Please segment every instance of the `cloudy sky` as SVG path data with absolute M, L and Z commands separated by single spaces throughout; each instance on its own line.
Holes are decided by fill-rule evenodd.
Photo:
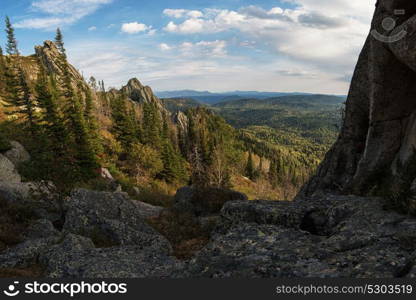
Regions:
M 369 25 L 376 0 L 167 0 L 1 0 L 1 15 L 9 15 L 15 25 L 21 51 L 25 54 L 33 54 L 33 46 L 54 37 L 54 30 L 59 26 L 63 31 L 70 60 L 86 77 L 92 75 L 105 81 L 107 86 L 120 86 L 132 77 L 136 77 L 157 91 L 187 89 L 218 91 L 248 90 L 271 91 L 292 91 L 346 94 L 350 78 L 359 53 L 369 29 Z M 3 46 L 6 38 L 2 34 L 0 42 Z

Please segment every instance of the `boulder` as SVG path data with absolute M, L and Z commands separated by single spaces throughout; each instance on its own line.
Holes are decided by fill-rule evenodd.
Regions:
M 6 157 L 16 166 L 19 164 L 27 161 L 30 160 L 30 156 L 28 152 L 26 150 L 20 143 L 15 141 L 11 141 L 10 143 L 12 148 L 3 154 Z
M 236 278 L 346 277 L 385 278 L 414 276 L 416 237 L 414 233 L 416 222 L 415 218 L 384 210 L 384 201 L 378 198 L 363 198 L 352 196 L 327 195 L 319 198 L 300 198 L 294 202 L 269 202 L 265 201 L 235 202 L 227 203 L 222 210 L 221 215 L 222 220 L 215 231 L 209 244 L 194 257 L 180 274 L 175 272 L 175 277 Z
M 169 278 L 174 271 L 178 272 L 183 268 L 183 264 L 175 259 L 164 254 L 150 249 L 143 250 L 140 246 L 128 246 L 98 249 L 94 248 L 94 243 L 89 239 L 84 237 L 68 234 L 61 243 L 52 247 L 40 256 L 40 262 L 46 266 L 46 272 L 48 277 L 57 278 L 160 278 Z
M 138 208 L 139 213 L 142 218 L 145 219 L 153 217 L 159 217 L 161 213 L 164 209 L 163 207 L 155 206 L 149 204 L 144 202 L 138 201 L 133 201 L 134 205 Z
M 1 154 L 0 155 L 0 182 L 13 183 L 20 183 L 21 181 L 21 177 L 17 171 L 14 164 L 5 156 Z
M 65 222 L 63 227 L 65 231 L 91 238 L 95 242 L 99 245 L 134 245 L 144 248 L 151 248 L 154 252 L 167 253 L 171 253 L 171 247 L 168 241 L 151 227 L 147 225 L 142 217 L 143 213 L 137 205 L 124 193 L 99 192 L 79 189 L 72 192 L 71 197 L 65 202 L 66 210 Z
M 199 217 L 204 217 L 219 214 L 225 203 L 235 201 L 246 201 L 249 199 L 244 194 L 230 190 L 215 188 L 206 188 L 184 187 L 178 190 L 174 198 L 173 209 L 178 212 L 187 213 L 191 213 Z
M 53 226 L 49 220 L 37 220 L 30 226 L 29 230 L 25 233 L 23 242 L 14 247 L 7 249 L 0 254 L 0 268 L 26 268 L 38 263 L 38 259 L 39 255 L 45 252 L 52 245 L 58 242 L 60 238 L 60 234 Z
M 114 179 L 110 172 L 107 168 L 100 168 L 100 174 L 101 178 L 106 179 L 110 181 L 114 181 Z

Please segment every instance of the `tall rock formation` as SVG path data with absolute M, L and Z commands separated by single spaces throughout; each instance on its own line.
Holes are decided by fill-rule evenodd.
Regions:
M 344 123 L 339 138 L 322 163 L 317 174 L 302 190 L 301 195 L 310 195 L 319 194 L 326 191 L 364 195 L 385 185 L 382 181 L 391 175 L 392 179 L 390 183 L 400 180 L 401 174 L 413 156 L 416 145 L 416 37 L 416 6 L 413 0 L 379 0 L 377 4 L 369 35 L 361 52 L 352 81 L 346 106 L 346 113 Z

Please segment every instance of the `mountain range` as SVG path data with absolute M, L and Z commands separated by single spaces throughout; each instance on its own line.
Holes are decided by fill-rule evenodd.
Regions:
M 273 92 L 251 91 L 233 91 L 229 92 L 215 93 L 207 91 L 183 90 L 178 90 L 176 91 L 165 91 L 155 92 L 156 95 L 161 98 L 191 98 L 207 104 L 214 104 L 226 101 L 251 98 L 260 99 L 285 96 L 308 95 L 314 95 L 310 93 L 292 92 Z

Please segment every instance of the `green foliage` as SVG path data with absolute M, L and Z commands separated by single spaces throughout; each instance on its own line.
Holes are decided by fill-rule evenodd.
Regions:
M 197 185 L 203 186 L 230 187 L 230 179 L 232 174 L 237 172 L 241 165 L 243 157 L 243 152 L 240 144 L 237 138 L 237 132 L 220 117 L 214 114 L 209 110 L 202 107 L 197 108 L 186 111 L 189 121 L 187 150 L 186 154 L 191 164 L 192 173 L 192 182 Z
M 57 45 L 58 50 L 60 50 L 61 54 L 64 54 L 65 52 L 64 44 L 63 40 L 63 36 L 61 31 L 60 28 L 57 28 L 56 32 L 55 41 L 56 47 Z
M 162 140 L 161 136 L 162 132 L 162 122 L 160 112 L 158 108 L 155 103 L 143 103 L 143 123 L 142 127 L 143 129 L 143 133 L 142 140 L 144 144 L 148 144 L 155 148 L 160 148 L 162 144 Z
M 5 22 L 6 26 L 7 42 L 6 49 L 6 53 L 10 55 L 19 55 L 19 52 L 17 47 L 17 43 L 14 32 L 14 29 L 8 16 L 6 16 Z
M 125 97 L 121 96 L 118 96 L 111 101 L 112 117 L 114 124 L 112 128 L 112 131 L 121 145 L 124 151 L 128 152 L 133 144 L 138 143 L 140 139 L 138 122 L 135 116 L 134 108 L 128 109 L 127 105 L 128 103 Z
M 11 149 L 11 145 L 10 143 L 5 137 L 0 130 L 0 153 L 5 152 Z
M 246 166 L 245 171 L 245 175 L 252 180 L 254 180 L 256 177 L 256 172 L 255 167 L 253 162 L 252 153 L 250 152 L 248 157 Z

